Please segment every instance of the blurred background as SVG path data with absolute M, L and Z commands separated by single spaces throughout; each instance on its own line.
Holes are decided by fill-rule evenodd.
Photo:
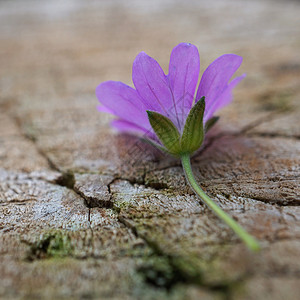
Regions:
M 285 0 L 254 0 L 178 1 L 174 0 L 160 1 L 120 0 L 104 1 L 56 0 L 48 1 L 26 0 L 1 0 L 0 5 L 0 106 L 2 114 L 10 113 L 18 122 L 26 136 L 35 140 L 40 148 L 49 153 L 54 164 L 58 167 L 71 168 L 78 157 L 76 167 L 81 168 L 88 161 L 98 161 L 97 166 L 105 169 L 108 160 L 118 159 L 118 155 L 111 157 L 112 151 L 108 151 L 111 132 L 108 125 L 111 117 L 96 111 L 98 102 L 95 96 L 95 89 L 98 84 L 106 80 L 122 81 L 131 85 L 131 69 L 134 58 L 142 50 L 156 59 L 167 73 L 170 52 L 179 42 L 189 42 L 196 45 L 200 51 L 201 73 L 217 57 L 226 53 L 233 53 L 243 56 L 244 61 L 237 75 L 247 72 L 247 76 L 235 91 L 235 104 L 220 112 L 223 122 L 221 127 L 225 130 L 240 130 L 244 126 L 268 118 L 269 114 L 281 110 L 290 110 L 289 114 L 280 115 L 280 121 L 255 128 L 269 134 L 299 135 L 298 111 L 290 108 L 298 107 L 300 61 L 299 52 L 300 40 L 299 1 Z M 2 140 L 2 166 L 10 166 L 8 158 L 12 146 Z M 24 151 L 15 154 L 19 159 L 19 163 L 12 166 L 24 170 L 32 169 L 26 162 Z M 64 156 L 62 149 L 69 145 Z M 99 165 L 99 157 L 104 157 Z
M 281 72 L 288 70 L 299 68 L 299 1 L 283 0 L 246 1 L 226 0 L 207 1 L 195 0 L 182 1 L 170 0 L 161 1 L 131 0 L 126 1 L 116 0 L 107 1 L 57 0 L 48 1 L 28 0 L 0 0 L 1 78 L 0 84 L 1 98 L 14 97 L 35 97 L 39 94 L 47 97 L 64 93 L 77 97 L 88 94 L 92 96 L 98 83 L 107 79 L 131 82 L 131 68 L 134 58 L 141 50 L 158 59 L 166 72 L 171 49 L 180 42 L 190 42 L 199 48 L 201 59 L 201 72 L 215 58 L 225 53 L 235 53 L 244 56 L 244 64 L 241 71 L 249 73 L 245 84 L 252 84 L 255 89 L 261 89 L 263 85 L 271 84 L 263 76 L 273 68 L 282 66 Z

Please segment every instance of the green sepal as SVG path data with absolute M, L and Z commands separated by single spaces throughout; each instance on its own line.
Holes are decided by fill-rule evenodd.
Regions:
M 192 108 L 188 116 L 186 121 L 181 139 L 181 149 L 182 153 L 192 153 L 198 149 L 201 145 L 204 139 L 203 118 L 204 113 L 205 109 L 205 97 L 203 96 Z
M 149 121 L 154 131 L 162 143 L 166 148 L 169 153 L 175 155 L 175 156 L 179 156 L 181 151 L 180 146 L 180 135 L 176 127 L 169 118 L 166 117 L 156 112 L 151 111 L 147 111 Z
M 220 117 L 216 116 L 211 118 L 205 123 L 205 133 L 207 132 L 216 124 Z

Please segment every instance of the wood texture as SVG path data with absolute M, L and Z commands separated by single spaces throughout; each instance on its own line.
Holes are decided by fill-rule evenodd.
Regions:
M 300 207 L 300 139 L 300 114 L 299 2 L 295 1 L 138 1 L 15 1 L 0 1 L 0 279 L 0 299 L 252 299 L 295 300 L 300 293 Z M 235 53 L 245 57 L 240 73 L 247 73 L 247 77 L 236 89 L 234 102 L 220 113 L 220 120 L 207 137 L 203 149 L 193 157 L 192 163 L 198 182 L 213 199 L 261 242 L 263 250 L 257 254 L 250 253 L 231 231 L 201 203 L 186 184 L 179 161 L 163 155 L 134 137 L 118 134 L 109 127 L 110 116 L 97 112 L 94 90 L 99 83 L 106 80 L 118 80 L 131 84 L 131 65 L 138 52 L 143 51 L 156 58 L 167 71 L 170 50 L 182 40 L 199 46 L 202 73 L 212 60 L 225 53 Z

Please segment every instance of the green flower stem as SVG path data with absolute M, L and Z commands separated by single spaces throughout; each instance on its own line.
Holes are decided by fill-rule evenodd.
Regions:
M 230 227 L 247 246 L 247 247 L 253 251 L 257 251 L 260 250 L 260 246 L 256 239 L 248 233 L 236 222 L 227 214 L 211 199 L 207 196 L 203 190 L 199 187 L 193 174 L 190 162 L 190 154 L 182 154 L 181 157 L 182 164 L 185 174 L 187 180 L 196 194 L 200 197 L 211 210 Z

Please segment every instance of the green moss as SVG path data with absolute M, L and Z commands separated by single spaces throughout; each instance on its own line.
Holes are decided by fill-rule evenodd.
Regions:
M 144 259 L 143 263 L 139 267 L 137 271 L 143 278 L 145 282 L 154 286 L 161 288 L 169 289 L 173 287 L 174 284 L 184 281 L 180 273 L 175 270 L 170 262 L 169 258 L 164 256 L 157 256 L 155 255 Z
M 150 237 L 145 234 L 144 238 L 154 253 L 149 257 L 145 257 L 138 271 L 143 277 L 145 282 L 160 288 L 164 288 L 170 290 L 181 284 L 190 284 L 206 288 L 209 290 L 226 295 L 231 293 L 237 286 L 243 283 L 243 280 L 246 275 L 243 268 L 234 272 L 228 272 L 224 264 L 227 255 L 231 250 L 232 246 L 225 244 L 209 245 L 203 246 L 203 252 L 207 254 L 203 256 L 195 249 L 189 248 L 186 241 L 177 240 L 177 247 L 168 249 L 168 242 L 165 241 L 165 235 L 153 230 Z M 142 220 L 135 220 L 136 224 L 135 227 L 138 232 L 142 233 L 149 230 L 150 220 L 140 219 Z M 179 249 L 186 249 L 186 251 L 176 251 Z
M 56 182 L 58 184 L 62 186 L 66 187 L 70 189 L 73 189 L 75 183 L 75 179 L 74 174 L 72 171 L 67 171 L 63 173 L 62 176 L 60 176 Z
M 59 258 L 68 256 L 72 256 L 74 249 L 71 243 L 71 240 L 67 232 L 59 231 L 52 231 L 45 233 L 35 244 L 31 245 L 30 252 L 27 257 L 29 260 L 49 258 Z
M 126 211 L 130 209 L 134 209 L 136 207 L 133 204 L 127 201 L 122 201 L 124 202 L 119 201 L 115 201 L 113 205 L 113 209 L 118 213 L 119 213 L 123 210 Z

